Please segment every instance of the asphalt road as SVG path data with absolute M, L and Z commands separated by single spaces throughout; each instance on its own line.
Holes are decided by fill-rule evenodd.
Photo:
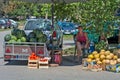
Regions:
M 3 55 L 3 48 L 4 44 L 3 46 L 4 42 L 4 37 L 5 35 L 10 33 L 10 31 L 4 31 L 0 32 L 0 44 L 1 42 L 0 47 L 0 57 L 4 56 Z
M 64 56 L 63 61 L 63 62 L 60 66 L 56 67 L 51 67 L 47 69 L 29 69 L 27 66 L 27 62 L 20 61 L 10 62 L 8 63 L 3 61 L 3 60 L 4 59 L 0 58 L 0 80 L 120 80 L 120 73 L 116 73 L 104 71 L 98 72 L 94 72 L 82 70 L 82 66 L 81 65 L 77 65 L 72 62 L 73 61 L 67 60 L 64 58 L 67 57 L 65 58 L 69 57 L 70 59 L 70 56 Z M 0 43 L 1 41 L 0 50 L 0 54 L 1 58 L 3 55 L 3 39 L 5 34 L 9 33 L 9 31 L 5 32 L 0 32 Z M 71 44 L 74 44 L 72 43 L 71 43 L 67 41 L 63 43 L 65 48 L 70 47 Z

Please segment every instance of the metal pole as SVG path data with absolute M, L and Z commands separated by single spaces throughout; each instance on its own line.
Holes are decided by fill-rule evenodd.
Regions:
M 52 18 L 52 27 L 54 30 L 54 0 L 52 0 L 51 10 Z
M 52 18 L 52 26 L 54 32 L 54 0 L 52 0 L 51 10 Z M 54 63 L 54 52 L 53 41 L 53 37 L 52 39 L 52 45 L 51 58 L 51 63 Z

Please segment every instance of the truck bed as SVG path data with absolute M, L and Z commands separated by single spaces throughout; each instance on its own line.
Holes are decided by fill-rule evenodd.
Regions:
M 6 42 L 4 42 L 4 59 L 5 61 L 14 60 L 28 60 L 28 56 L 32 53 L 34 53 L 39 56 L 45 56 L 45 57 L 49 56 L 48 49 L 47 51 L 46 44 L 44 43 L 40 43 L 32 42 L 28 42 L 16 43 L 12 43 L 10 44 Z

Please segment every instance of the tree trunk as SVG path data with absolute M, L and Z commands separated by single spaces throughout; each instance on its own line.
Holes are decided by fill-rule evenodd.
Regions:
M 119 29 L 118 40 L 118 44 L 120 44 L 120 31 Z
M 45 18 L 46 19 L 48 19 L 48 13 L 46 13 Z

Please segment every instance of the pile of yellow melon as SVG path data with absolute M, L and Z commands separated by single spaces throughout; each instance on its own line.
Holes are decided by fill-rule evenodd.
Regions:
M 103 50 L 102 49 L 99 53 L 96 51 L 92 52 L 89 56 L 88 54 L 88 58 L 86 59 L 87 63 L 88 61 L 89 63 L 94 61 L 95 62 L 97 63 L 95 64 L 107 64 L 114 65 L 118 63 L 120 63 L 120 58 L 118 58 L 118 56 L 112 53 L 108 50 L 107 51 Z

